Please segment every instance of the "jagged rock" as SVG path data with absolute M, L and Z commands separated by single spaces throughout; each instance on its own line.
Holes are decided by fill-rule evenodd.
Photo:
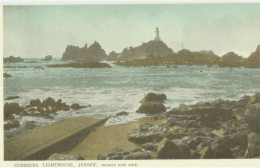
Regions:
M 20 126 L 20 122 L 18 120 L 14 120 L 12 121 L 11 121 L 6 124 L 4 124 L 4 130 L 6 131 L 11 129 L 16 128 Z
M 10 96 L 4 99 L 5 100 L 10 100 L 19 99 L 21 97 L 17 96 Z
M 159 142 L 157 149 L 157 153 L 156 158 L 159 159 L 186 159 L 190 158 L 190 150 L 188 146 L 180 143 L 176 143 L 173 141 L 168 140 L 170 139 L 165 138 Z
M 152 93 L 148 93 L 141 101 L 141 103 L 150 102 L 156 101 L 159 102 L 163 103 L 167 98 L 165 94 L 158 94 Z
M 135 112 L 139 113 L 154 114 L 156 114 L 161 113 L 166 111 L 166 109 L 164 105 L 162 103 L 158 102 L 144 102 L 146 103 L 142 103 L 138 110 Z
M 253 158 L 259 156 L 260 156 L 260 138 L 259 134 L 252 132 L 249 134 L 248 135 L 248 146 L 246 152 L 244 156 L 246 158 Z
M 254 132 L 255 132 L 259 133 L 260 131 L 260 103 L 256 103 L 258 104 L 249 105 L 245 113 L 245 116 L 247 121 L 249 125 L 249 128 Z
M 63 52 L 62 60 L 68 60 L 85 61 L 101 61 L 105 59 L 106 59 L 107 56 L 105 52 L 101 47 L 101 45 L 97 42 L 96 41 L 88 48 L 86 44 L 85 45 L 85 46 L 81 48 L 77 46 L 68 45 L 64 53 Z
M 36 127 L 36 122 L 34 121 L 26 121 L 25 124 L 25 128 L 28 129 L 32 129 Z
M 158 143 L 154 142 L 156 143 L 152 142 L 154 143 L 147 143 L 143 145 L 142 144 L 142 148 L 148 151 L 151 151 L 156 152 L 157 150 Z
M 20 57 L 9 56 L 9 57 L 4 58 L 4 63 L 10 63 L 23 62 L 24 60 Z
M 189 129 L 179 126 L 175 126 L 171 128 L 170 128 L 168 132 L 166 133 L 166 137 L 169 139 L 178 139 L 184 136 L 186 132 L 187 134 L 188 130 Z
M 55 153 L 51 155 L 47 160 L 84 160 L 84 158 L 79 155 L 76 155 L 62 154 Z

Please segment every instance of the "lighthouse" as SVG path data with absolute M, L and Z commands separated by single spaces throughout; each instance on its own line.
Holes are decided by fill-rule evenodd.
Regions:
M 159 30 L 157 26 L 155 33 L 155 36 L 154 41 L 161 41 L 160 37 L 159 36 Z

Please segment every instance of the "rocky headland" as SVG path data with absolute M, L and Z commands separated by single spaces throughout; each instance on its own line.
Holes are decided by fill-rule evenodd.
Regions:
M 244 58 L 240 56 L 233 52 L 229 52 L 221 57 L 216 55 L 212 52 L 193 52 L 186 49 L 185 49 L 178 51 L 180 52 L 163 55 L 147 55 L 145 58 L 141 59 L 136 59 L 124 61 L 117 61 L 113 63 L 120 66 L 161 66 L 184 65 L 206 65 L 210 67 L 210 66 L 215 65 L 222 67 L 240 67 L 255 68 L 259 68 L 260 66 L 260 44 L 255 51 L 248 58 Z

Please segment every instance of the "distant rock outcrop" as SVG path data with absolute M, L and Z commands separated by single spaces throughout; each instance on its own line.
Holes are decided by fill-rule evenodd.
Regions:
M 244 65 L 245 67 L 254 68 L 260 68 L 260 46 L 259 44 L 255 52 L 252 53 L 245 61 Z
M 228 53 L 222 56 L 219 63 L 219 66 L 226 67 L 237 67 L 242 66 L 244 62 L 244 58 L 233 52 L 228 52 Z
M 20 57 L 9 56 L 9 57 L 4 58 L 4 63 L 10 63 L 23 62 L 24 60 Z
M 125 61 L 144 58 L 150 55 L 154 56 L 165 55 L 173 53 L 173 50 L 166 45 L 163 41 L 155 41 L 153 40 L 136 47 L 131 47 L 123 49 L 123 50 L 120 54 L 116 54 L 115 52 L 109 54 L 109 59 L 120 61 Z
M 52 55 L 47 55 L 46 57 L 45 55 L 44 61 L 51 61 L 52 59 Z
M 85 46 L 81 48 L 77 46 L 68 45 L 64 53 L 63 52 L 62 60 L 67 60 L 84 61 L 82 62 L 88 61 L 86 62 L 93 61 L 101 61 L 105 59 L 106 59 L 107 56 L 105 52 L 102 48 L 100 44 L 99 43 L 95 41 L 88 49 L 87 44 L 85 44 Z

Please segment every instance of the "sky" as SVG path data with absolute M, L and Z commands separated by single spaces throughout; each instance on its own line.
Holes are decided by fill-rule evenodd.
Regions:
M 244 57 L 248 57 L 256 48 L 260 43 L 260 3 L 256 4 L 248 4 L 242 3 L 238 4 L 226 3 L 220 4 L 121 4 L 77 5 L 16 5 L 4 6 L 4 29 L 3 33 L 4 37 L 4 58 L 11 55 L 26 58 L 42 58 L 48 55 L 53 55 L 53 57 L 61 57 L 65 50 L 67 45 L 73 45 L 83 47 L 86 42 L 89 47 L 94 41 L 99 42 L 108 55 L 112 51 L 121 52 L 125 47 L 136 46 L 154 39 L 156 26 L 160 32 L 160 38 L 171 48 L 176 52 L 182 49 L 182 42 L 184 47 L 192 51 L 211 50 L 218 55 L 223 55 L 229 51 L 233 51 Z

